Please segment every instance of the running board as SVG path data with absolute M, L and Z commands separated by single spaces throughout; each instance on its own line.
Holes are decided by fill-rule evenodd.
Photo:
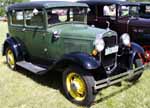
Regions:
M 15 64 L 23 68 L 36 74 L 42 74 L 46 73 L 47 69 L 39 66 L 26 61 L 20 61 Z

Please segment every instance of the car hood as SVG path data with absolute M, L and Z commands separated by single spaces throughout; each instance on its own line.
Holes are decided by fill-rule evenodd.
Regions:
M 138 18 L 134 19 L 130 19 L 129 25 L 131 26 L 144 27 L 150 27 L 150 19 L 141 18 Z
M 62 25 L 57 25 L 49 28 L 48 30 L 52 32 L 57 31 L 61 34 L 59 35 L 63 37 L 70 36 L 70 37 L 72 36 L 76 38 L 81 37 L 79 38 L 91 39 L 95 39 L 95 37 L 99 34 L 103 34 L 108 32 L 108 31 L 104 29 L 94 28 L 96 27 L 91 27 L 87 25 L 83 24 L 60 24 Z

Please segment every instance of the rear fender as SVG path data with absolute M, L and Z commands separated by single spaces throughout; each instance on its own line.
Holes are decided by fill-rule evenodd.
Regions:
M 3 45 L 3 48 L 2 53 L 4 57 L 7 47 L 9 46 L 12 50 L 17 61 L 21 60 L 22 58 L 23 60 L 22 47 L 21 49 L 21 44 L 14 39 L 14 38 L 9 36 L 9 38 L 8 36 Z

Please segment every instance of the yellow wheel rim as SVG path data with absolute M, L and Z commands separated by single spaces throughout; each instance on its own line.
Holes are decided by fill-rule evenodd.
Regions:
M 69 73 L 66 79 L 66 83 L 67 89 L 69 93 L 72 97 L 73 98 L 78 101 L 81 101 L 85 99 L 86 95 L 86 86 L 85 82 L 81 77 L 81 76 L 74 72 L 70 72 L 72 73 Z
M 7 62 L 10 67 L 13 68 L 15 67 L 15 62 L 14 55 L 11 49 L 8 49 L 7 54 Z

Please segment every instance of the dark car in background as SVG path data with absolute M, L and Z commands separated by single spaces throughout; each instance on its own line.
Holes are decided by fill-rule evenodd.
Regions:
M 141 24 L 142 27 L 141 28 L 142 32 L 141 33 L 137 33 L 137 35 L 141 35 L 144 39 L 142 40 L 141 44 L 143 44 L 144 49 L 145 47 L 145 52 L 147 60 L 150 61 L 150 2 L 143 2 L 138 4 L 139 6 L 139 18 L 141 22 L 140 26 Z M 146 23 L 141 23 L 144 22 Z
M 123 33 L 127 33 L 130 35 L 131 39 L 131 41 L 133 41 L 139 44 L 144 47 L 145 51 L 145 55 L 142 57 L 141 57 L 144 63 L 146 63 L 150 61 L 150 18 L 149 20 L 150 14 L 150 8 L 148 3 L 141 3 L 131 2 L 127 2 L 112 0 L 82 0 L 77 1 L 80 2 L 88 4 L 90 8 L 89 10 L 88 17 L 88 23 L 89 25 L 93 25 L 97 27 L 103 28 L 107 28 L 109 27 L 113 30 L 117 31 L 117 32 L 120 37 Z M 144 10 L 145 9 L 147 10 Z

